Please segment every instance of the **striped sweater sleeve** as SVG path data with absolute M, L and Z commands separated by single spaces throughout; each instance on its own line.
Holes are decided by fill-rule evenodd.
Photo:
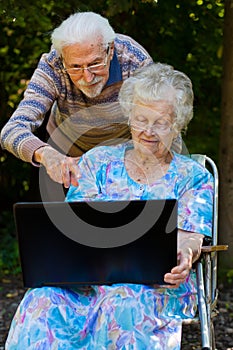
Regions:
M 24 161 L 33 163 L 33 154 L 35 150 L 46 144 L 33 134 L 37 128 L 41 125 L 45 117 L 46 112 L 48 111 L 55 100 L 59 92 L 59 88 L 60 84 L 59 79 L 59 75 L 50 65 L 47 60 L 47 54 L 43 54 L 35 71 L 25 91 L 23 100 L 20 103 L 18 107 L 1 131 L 1 147 L 7 150 Z

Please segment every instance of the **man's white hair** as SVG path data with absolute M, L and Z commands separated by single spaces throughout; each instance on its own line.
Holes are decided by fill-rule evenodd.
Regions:
M 51 36 L 51 40 L 54 47 L 61 56 L 63 47 L 68 46 L 73 44 L 82 43 L 89 41 L 93 42 L 100 41 L 104 45 L 113 42 L 116 36 L 116 35 L 113 29 L 110 25 L 108 20 L 100 15 L 96 13 L 92 12 L 80 12 L 71 15 L 58 26 L 53 32 Z

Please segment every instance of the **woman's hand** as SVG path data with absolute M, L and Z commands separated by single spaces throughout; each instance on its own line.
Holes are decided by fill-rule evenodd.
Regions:
M 184 283 L 189 274 L 191 268 L 193 263 L 199 258 L 201 252 L 201 248 L 204 236 L 201 234 L 179 230 L 178 235 L 178 265 L 172 269 L 170 273 L 165 274 L 164 279 L 165 282 L 171 284 L 170 288 L 176 288 L 182 283 Z
M 34 160 L 39 163 L 40 163 L 45 167 L 48 174 L 51 178 L 54 181 L 64 185 L 65 188 L 69 188 L 71 184 L 74 186 L 78 186 L 78 179 L 80 178 L 80 174 L 79 169 L 77 164 L 80 157 L 69 157 L 62 154 L 50 146 L 44 146 L 35 151 L 34 156 Z

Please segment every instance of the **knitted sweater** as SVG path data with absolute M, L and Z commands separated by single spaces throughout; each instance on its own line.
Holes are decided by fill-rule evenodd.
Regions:
M 42 123 L 47 112 L 51 111 L 47 126 L 47 130 L 53 142 L 68 155 L 77 156 L 98 144 L 105 142 L 110 139 L 130 138 L 126 119 L 122 114 L 117 101 L 119 90 L 123 80 L 127 79 L 138 68 L 150 64 L 152 59 L 142 46 L 128 36 L 117 34 L 114 44 L 115 48 L 113 61 L 111 61 L 109 79 L 100 95 L 92 99 L 85 96 L 71 81 L 69 75 L 65 72 L 58 54 L 52 47 L 49 53 L 43 54 L 24 94 L 24 98 L 1 132 L 1 146 L 22 160 L 33 163 L 33 153 L 40 147 L 47 144 L 33 134 Z

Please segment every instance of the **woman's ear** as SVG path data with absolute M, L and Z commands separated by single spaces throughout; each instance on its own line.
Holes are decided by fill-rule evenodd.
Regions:
M 180 134 L 181 136 L 181 131 L 179 130 L 178 129 L 175 125 L 173 128 L 173 140 L 176 139 Z

